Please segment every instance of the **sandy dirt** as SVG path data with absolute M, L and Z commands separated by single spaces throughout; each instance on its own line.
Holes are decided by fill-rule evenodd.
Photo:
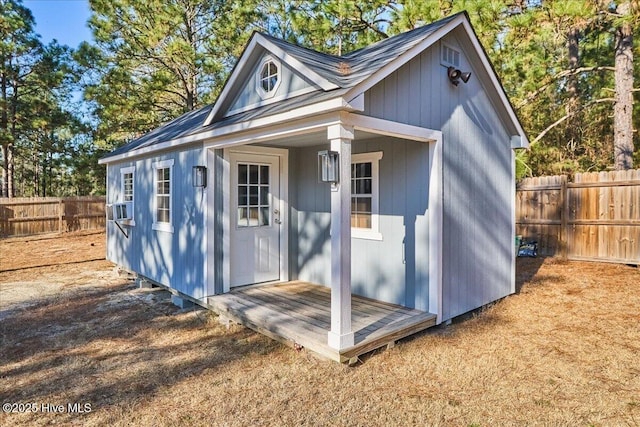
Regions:
M 45 298 L 64 295 L 66 290 L 74 291 L 76 286 L 104 286 L 113 280 L 114 266 L 105 260 L 105 234 L 100 232 L 80 232 L 66 235 L 52 234 L 0 240 L 0 310 L 6 315 L 9 309 L 15 309 L 37 303 Z
M 549 425 L 638 426 L 640 422 L 640 274 L 637 267 L 610 264 L 567 262 L 551 259 L 518 259 L 517 293 L 474 313 L 399 342 L 394 348 L 366 354 L 354 368 L 316 358 L 305 351 L 297 352 L 240 326 L 223 327 L 212 313 L 198 308 L 180 310 L 171 304 L 166 290 L 136 288 L 133 279 L 104 260 L 104 234 L 84 234 L 0 240 L 0 397 L 2 426 L 72 425 L 127 426 L 131 425 L 274 426 L 322 425 L 337 426 L 440 425 L 444 426 Z

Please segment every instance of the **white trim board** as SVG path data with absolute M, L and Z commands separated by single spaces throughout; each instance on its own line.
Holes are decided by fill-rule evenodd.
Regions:
M 244 70 L 251 58 L 254 54 L 256 49 L 260 46 L 273 56 L 286 63 L 293 69 L 297 71 L 316 86 L 325 91 L 333 90 L 338 88 L 338 86 L 330 82 L 305 65 L 295 58 L 290 55 L 259 33 L 255 33 L 238 61 L 217 100 L 204 122 L 203 126 L 205 127 L 211 124 L 220 111 L 220 109 L 230 94 L 236 87 L 236 85 L 240 80 Z
M 205 147 L 226 148 L 239 145 L 264 143 L 275 139 L 289 137 L 322 131 L 331 125 L 340 123 L 340 116 L 335 113 L 329 113 L 297 121 L 280 123 L 273 126 L 267 131 L 264 129 L 248 130 L 234 135 L 218 138 L 205 142 Z
M 136 191 L 135 186 L 136 182 L 135 165 L 124 167 L 120 168 L 120 190 L 121 198 L 122 202 L 126 202 L 125 197 L 125 189 L 124 174 L 132 174 L 132 199 L 130 200 L 131 204 L 132 214 L 132 219 L 120 221 L 123 225 L 132 226 L 136 226 L 135 219 L 135 207 Z
M 379 221 L 380 217 L 379 204 L 380 197 L 379 192 L 380 183 L 379 168 L 379 163 L 383 156 L 383 151 L 376 151 L 372 152 L 364 152 L 351 155 L 351 164 L 358 163 L 371 163 L 372 169 L 372 187 L 371 200 L 372 204 L 371 221 L 371 228 L 360 228 L 351 226 L 351 237 L 354 238 L 369 240 L 382 240 L 383 236 L 380 230 Z
M 363 93 L 378 83 L 418 55 L 437 42 L 459 25 L 466 20 L 463 14 L 459 14 L 456 18 L 446 24 L 427 36 L 404 53 L 349 90 L 345 96 L 346 98 Z
M 495 72 L 486 54 L 474 32 L 465 13 L 460 13 L 457 17 L 434 32 L 405 52 L 405 53 L 377 71 L 372 75 L 349 90 L 344 96 L 346 98 L 357 96 L 363 93 L 377 84 L 421 53 L 430 47 L 443 39 L 446 35 L 451 33 L 456 27 L 461 26 L 464 30 L 476 54 L 480 59 L 483 69 L 489 77 L 493 89 L 496 93 L 518 134 L 522 137 L 521 148 L 527 148 L 529 144 L 526 134 L 513 109 L 500 82 L 499 82 Z
M 443 241 L 443 233 L 442 229 L 443 219 L 443 142 L 442 133 L 438 131 L 439 135 L 430 145 L 429 184 L 428 218 L 429 226 L 429 312 L 436 315 L 436 324 L 442 323 L 443 305 L 442 285 Z
M 205 120 L 203 126 L 211 124 L 213 119 L 216 115 L 221 107 L 222 101 L 228 97 L 231 90 L 235 85 L 236 81 L 238 80 L 242 70 L 244 70 L 251 55 L 258 44 L 257 37 L 257 32 L 252 37 L 249 43 L 238 60 L 225 84 L 212 109 Z
M 330 126 L 341 123 L 352 126 L 358 130 L 387 136 L 424 142 L 435 141 L 438 137 L 439 131 L 363 115 L 348 111 L 333 110 L 339 105 L 343 106 L 344 98 L 338 98 L 325 105 L 332 108 L 327 113 L 305 114 L 308 112 L 287 113 L 229 126 L 215 130 L 158 144 L 100 160 L 101 164 L 132 158 L 162 150 L 167 150 L 191 143 L 198 143 L 204 139 L 203 148 L 224 148 L 236 145 L 263 143 L 274 139 L 299 135 L 321 131 Z M 364 103 L 363 96 L 354 98 L 355 106 L 361 107 Z M 301 118 L 296 120 L 297 113 L 301 113 Z
M 253 78 L 255 79 L 255 87 L 256 91 L 263 101 L 267 101 L 273 99 L 282 81 L 282 65 L 280 61 L 269 54 L 265 54 L 260 62 Z M 271 63 L 275 65 L 277 74 L 276 77 L 276 83 L 268 92 L 261 86 L 264 79 L 262 76 L 262 72 L 266 64 Z M 272 77 L 269 74 L 268 77 Z
M 317 91 L 317 89 L 312 87 L 308 87 L 296 91 L 269 98 L 267 98 L 253 104 L 247 105 L 243 107 L 228 111 L 225 116 L 227 117 L 244 112 L 258 108 L 263 106 L 272 104 L 286 99 L 295 97 L 312 92 Z
M 502 103 L 518 133 L 522 137 L 521 142 L 521 148 L 529 148 L 529 142 L 526 133 L 517 117 L 513 108 L 501 84 L 498 80 L 497 76 L 484 50 L 474 32 L 469 21 L 465 18 L 462 23 L 463 26 L 476 52 L 481 61 L 483 66 L 491 81 L 493 88 L 498 95 Z
M 173 220 L 175 216 L 173 203 L 174 197 L 174 183 L 175 179 L 174 170 L 174 159 L 167 159 L 154 162 L 152 165 L 153 175 L 152 179 L 153 187 L 153 215 L 152 230 L 174 233 Z M 158 221 L 158 210 L 157 201 L 159 196 L 158 191 L 157 173 L 158 169 L 169 169 L 169 222 L 162 222 Z
M 293 69 L 297 70 L 308 79 L 325 91 L 328 91 L 339 88 L 336 84 L 330 82 L 325 78 L 321 76 L 313 70 L 305 65 L 297 59 L 290 55 L 275 44 L 265 38 L 265 37 L 258 33 L 257 35 L 259 43 L 267 50 L 275 56 L 290 65 Z
M 205 194 L 204 202 L 205 228 L 205 243 L 206 253 L 204 265 L 204 273 L 205 293 L 204 298 L 215 294 L 215 259 L 216 253 L 215 248 L 216 238 L 215 234 L 216 226 L 216 210 L 215 191 L 217 183 L 215 182 L 217 174 L 216 158 L 216 154 L 214 150 L 205 149 L 205 156 L 209 177 Z
M 362 97 L 356 97 L 349 101 L 340 96 L 328 100 L 301 107 L 290 111 L 233 124 L 202 132 L 143 147 L 121 154 L 100 159 L 98 164 L 106 164 L 126 159 L 130 159 L 160 151 L 174 149 L 183 145 L 192 144 L 205 141 L 206 147 L 217 146 L 224 146 L 224 144 L 211 144 L 215 140 L 224 138 L 231 134 L 247 131 L 256 131 L 263 128 L 279 124 L 289 125 L 293 120 L 304 119 L 317 120 L 317 117 L 327 113 L 342 111 L 364 111 L 364 102 Z
M 442 135 L 439 131 L 421 127 L 410 125 L 388 120 L 352 113 L 346 113 L 341 115 L 342 120 L 347 124 L 353 125 L 354 129 L 397 138 L 413 140 L 423 142 L 428 142 L 435 141 Z

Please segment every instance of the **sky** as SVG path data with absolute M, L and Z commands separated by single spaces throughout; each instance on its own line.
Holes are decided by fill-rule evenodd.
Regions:
M 41 35 L 41 40 L 44 44 L 48 44 L 51 40 L 56 39 L 59 43 L 76 49 L 82 41 L 91 41 L 92 37 L 91 33 L 86 23 L 90 16 L 90 10 L 88 0 L 23 0 L 23 5 L 32 11 L 36 23 L 35 32 Z

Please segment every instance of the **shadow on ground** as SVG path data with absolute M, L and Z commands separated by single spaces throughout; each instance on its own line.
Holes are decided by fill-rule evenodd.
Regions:
M 0 376 L 3 380 L 0 389 L 0 402 L 52 402 L 58 404 L 90 402 L 95 410 L 115 405 L 126 406 L 156 393 L 161 389 L 189 379 L 206 370 L 216 369 L 220 365 L 246 358 L 253 353 L 267 354 L 279 345 L 267 339 L 260 339 L 250 330 L 236 326 L 228 330 L 218 323 L 211 313 L 198 307 L 180 310 L 170 303 L 170 293 L 161 289 L 137 289 L 130 279 L 115 284 L 97 287 L 86 286 L 35 301 L 27 307 L 13 310 L 3 319 L 1 329 Z M 63 418 L 70 420 L 73 414 L 57 415 L 56 422 L 64 422 Z

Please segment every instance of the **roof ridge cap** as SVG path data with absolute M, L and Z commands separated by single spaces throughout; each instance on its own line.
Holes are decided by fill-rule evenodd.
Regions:
M 261 35 L 268 39 L 274 40 L 297 48 L 303 49 L 312 53 L 319 55 L 330 57 L 334 59 L 342 59 L 344 56 L 335 55 L 325 52 L 324 52 L 299 44 L 274 36 L 262 31 L 255 31 Z
M 342 58 L 350 59 L 351 60 L 353 56 L 356 56 L 364 51 L 370 50 L 375 48 L 381 44 L 386 42 L 398 36 L 402 35 L 406 35 L 410 33 L 420 31 L 424 31 L 426 27 L 430 27 L 436 24 L 452 21 L 453 20 L 460 15 L 465 15 L 469 20 L 469 14 L 464 10 L 445 17 L 397 34 L 392 35 L 373 43 L 363 47 L 350 52 L 342 56 Z M 426 37 L 427 35 L 423 36 Z

